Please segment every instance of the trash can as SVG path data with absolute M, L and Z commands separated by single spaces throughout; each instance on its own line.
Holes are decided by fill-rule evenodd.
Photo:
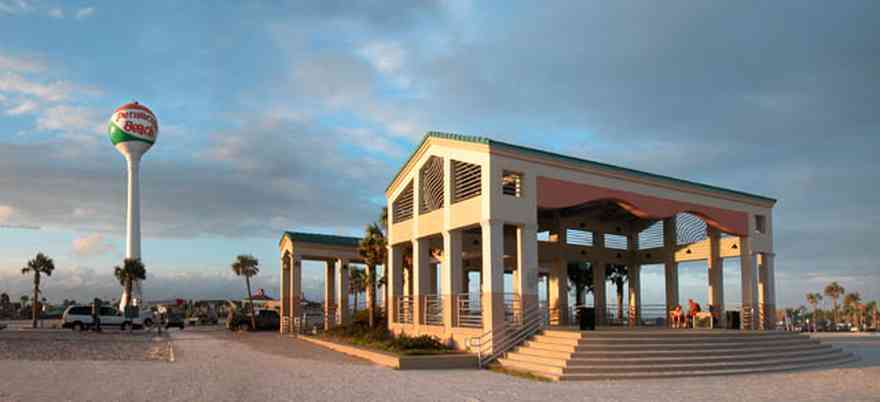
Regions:
M 726 311 L 726 329 L 740 329 L 740 311 Z
M 596 315 L 595 308 L 585 307 L 578 307 L 576 311 L 579 328 L 581 330 L 595 330 Z

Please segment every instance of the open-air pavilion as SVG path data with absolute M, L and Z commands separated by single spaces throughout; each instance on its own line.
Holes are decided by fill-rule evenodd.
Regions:
M 512 328 L 547 319 L 551 325 L 570 325 L 567 265 L 576 261 L 590 265 L 595 283 L 604 283 L 606 268 L 625 265 L 628 278 L 627 323 L 641 324 L 640 268 L 648 263 L 664 265 L 667 312 L 678 303 L 678 263 L 705 260 L 708 267 L 708 306 L 720 321 L 724 321 L 723 258 L 739 257 L 741 269 L 741 329 L 774 328 L 774 267 L 772 212 L 775 199 L 633 170 L 482 138 L 431 132 L 425 138 L 386 189 L 389 212 L 389 328 L 397 333 L 434 335 L 464 349 L 469 338 L 477 338 L 495 350 L 503 348 L 501 338 Z M 598 324 L 607 323 L 604 286 L 594 287 Z M 546 305 L 539 303 L 538 280 L 546 280 Z M 470 292 L 469 281 L 479 280 L 480 292 Z M 505 273 L 511 277 L 512 286 L 505 289 Z

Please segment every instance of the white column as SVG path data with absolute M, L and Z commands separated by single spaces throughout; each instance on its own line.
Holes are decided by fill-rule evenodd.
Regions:
M 749 237 L 740 237 L 741 267 L 742 305 L 741 314 L 741 329 L 756 329 L 757 301 L 756 259 L 756 257 L 752 252 L 751 241 Z
M 677 238 L 676 217 L 674 216 L 663 220 L 664 242 L 664 269 L 665 283 L 666 305 L 666 312 L 667 326 L 671 327 L 672 320 L 671 316 L 671 312 L 679 302 L 679 292 L 678 265 L 675 259 L 675 252 L 677 244 Z
M 518 226 L 516 231 L 517 239 L 516 273 L 513 284 L 514 292 L 520 295 L 521 305 L 520 309 L 522 314 L 523 313 L 537 307 L 538 301 L 537 291 L 538 273 L 537 236 L 537 225 L 528 224 Z
M 494 331 L 504 327 L 504 306 L 503 291 L 504 287 L 503 244 L 503 223 L 494 220 L 481 221 L 482 243 L 482 303 L 483 325 L 484 331 Z
M 301 311 L 301 299 L 302 293 L 301 288 L 302 258 L 299 256 L 294 254 L 292 257 L 290 286 L 290 312 L 291 324 L 294 324 L 296 318 L 300 317 Z
M 761 253 L 758 256 L 759 269 L 758 267 L 758 300 L 759 304 L 758 311 L 762 312 L 760 319 L 760 324 L 762 329 L 776 329 L 775 297 L 774 258 L 773 254 L 769 253 Z
M 326 261 L 324 270 L 325 278 L 324 301 L 324 324 L 325 330 L 329 329 L 335 326 L 337 317 L 336 300 L 336 290 L 335 281 L 336 277 L 335 270 L 335 261 Z
M 555 315 L 551 314 L 551 325 L 557 325 L 564 326 L 569 324 L 569 319 L 568 314 L 569 310 L 568 301 L 568 288 L 567 261 L 560 259 L 552 262 L 549 275 L 548 286 L 549 295 L 548 300 L 548 304 L 550 308 L 556 311 Z
M 387 307 L 388 321 L 389 325 L 398 321 L 398 303 L 403 292 L 403 249 L 398 246 L 388 245 L 388 259 L 389 265 L 387 282 L 389 299 L 386 303 Z
M 457 321 L 457 310 L 456 295 L 467 290 L 462 290 L 463 286 L 462 241 L 462 232 L 459 230 L 451 230 L 443 232 L 444 251 L 441 272 L 441 286 L 443 294 L 444 321 L 448 333 Z
M 725 306 L 724 301 L 723 268 L 723 260 L 721 257 L 721 244 L 720 232 L 717 228 L 707 227 L 709 244 L 710 248 L 708 261 L 708 304 L 712 312 L 718 315 L 717 318 L 719 326 L 724 327 L 725 315 L 724 310 Z
M 337 319 L 337 324 L 343 326 L 348 325 L 349 321 L 348 297 L 349 295 L 349 271 L 346 260 L 341 259 L 335 259 L 336 269 L 335 268 L 336 279 L 336 291 Z
M 637 263 L 637 255 L 639 248 L 639 238 L 637 233 L 628 235 L 627 246 L 628 244 L 630 262 L 627 271 L 628 278 L 629 308 L 630 326 L 635 326 L 640 324 L 641 320 L 641 295 L 640 277 L 641 265 Z
M 289 317 L 291 301 L 290 298 L 290 292 L 291 268 L 290 257 L 284 251 L 281 258 L 281 283 L 280 287 L 281 313 L 281 317 Z M 289 325 L 285 327 L 285 325 L 280 325 L 279 332 L 284 335 L 289 329 Z M 287 319 L 282 321 L 287 322 Z
M 413 301 L 413 309 L 414 313 L 413 324 L 424 324 L 424 307 L 425 295 L 428 294 L 428 287 L 430 283 L 428 276 L 430 272 L 429 265 L 429 242 L 426 237 L 421 239 L 416 239 L 412 241 L 413 253 L 412 281 Z

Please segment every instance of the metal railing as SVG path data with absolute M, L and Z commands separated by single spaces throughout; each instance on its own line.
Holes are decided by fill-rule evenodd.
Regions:
M 518 323 L 522 320 L 522 307 L 521 298 L 519 294 L 513 293 L 504 293 L 504 312 L 505 322 Z
M 488 331 L 480 336 L 468 339 L 467 345 L 472 350 L 476 351 L 478 358 L 478 366 L 481 368 L 503 355 L 529 338 L 545 327 L 545 317 L 544 310 L 537 305 L 532 305 L 522 313 L 522 320 L 518 323 L 511 323 L 505 322 L 502 328 Z
M 414 306 L 414 296 L 399 296 L 397 302 L 397 313 L 396 322 L 406 324 L 413 324 Z
M 482 308 L 479 294 L 464 293 L 456 295 L 456 301 L 457 315 L 456 326 L 461 327 L 482 328 Z
M 442 296 L 437 295 L 427 295 L 424 297 L 423 322 L 427 325 L 444 325 Z

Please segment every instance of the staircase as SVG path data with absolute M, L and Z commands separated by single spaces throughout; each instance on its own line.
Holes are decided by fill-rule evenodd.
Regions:
M 569 330 L 543 330 L 497 360 L 497 364 L 506 369 L 523 372 L 558 381 L 609 379 L 633 379 L 683 377 L 771 372 L 842 364 L 858 360 L 853 355 L 802 334 L 771 331 L 751 332 L 719 330 L 684 330 L 652 329 L 610 330 L 584 332 Z

